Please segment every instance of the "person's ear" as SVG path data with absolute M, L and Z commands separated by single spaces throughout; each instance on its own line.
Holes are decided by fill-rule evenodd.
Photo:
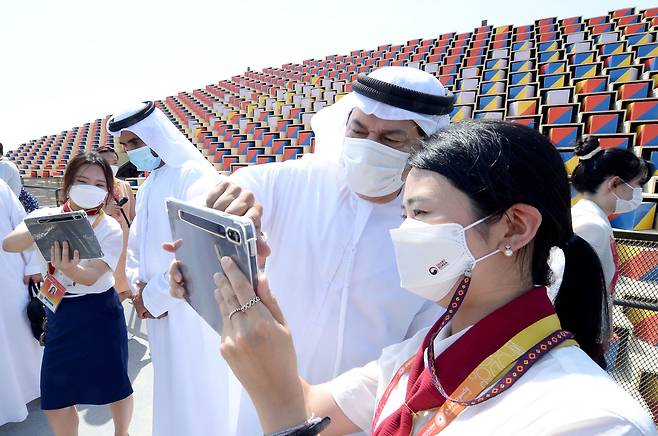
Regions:
M 498 249 L 503 253 L 509 252 L 513 253 L 530 244 L 535 237 L 542 222 L 542 217 L 537 208 L 523 203 L 518 203 L 511 206 L 503 215 L 501 222 L 507 222 L 507 228 L 499 244 Z
M 613 192 L 618 186 L 624 183 L 623 179 L 617 176 L 614 176 L 609 178 L 606 182 L 606 185 L 609 192 Z

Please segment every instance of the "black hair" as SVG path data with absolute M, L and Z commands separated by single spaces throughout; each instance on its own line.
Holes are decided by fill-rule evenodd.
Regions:
M 4 148 L 2 143 L 0 143 L 0 157 L 4 156 Z
M 572 332 L 583 350 L 595 360 L 600 360 L 605 347 L 599 341 L 604 319 L 601 314 L 607 311 L 605 282 L 599 259 L 591 247 L 582 239 L 574 235 L 571 218 L 570 191 L 567 173 L 561 157 L 551 142 L 537 131 L 523 125 L 495 120 L 467 120 L 448 125 L 411 153 L 409 162 L 412 167 L 439 173 L 469 197 L 478 219 L 488 216 L 500 218 L 513 204 L 522 203 L 535 207 L 541 214 L 542 221 L 531 246 L 524 247 L 518 255 L 521 262 L 530 267 L 532 283 L 547 286 L 551 280 L 551 272 L 548 261 L 552 246 L 560 247 L 565 253 L 565 271 L 555 308 L 563 328 Z
M 600 145 L 597 137 L 580 137 L 575 149 L 575 154 L 581 158 L 579 163 L 574 170 L 572 176 L 572 184 L 579 193 L 596 193 L 603 182 L 610 177 L 617 176 L 627 183 L 641 176 L 640 185 L 644 185 L 651 177 L 655 170 L 653 163 L 640 158 L 630 151 L 616 148 L 599 149 Z M 590 155 L 585 160 L 582 157 Z

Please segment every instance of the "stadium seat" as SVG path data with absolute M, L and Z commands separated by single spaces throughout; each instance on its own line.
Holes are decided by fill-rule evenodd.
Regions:
M 455 105 L 453 110 L 451 114 L 450 114 L 452 123 L 463 120 L 472 118 L 473 109 L 474 105 Z
M 635 131 L 637 134 L 637 146 L 644 147 L 658 147 L 658 123 L 648 122 L 650 123 L 640 123 L 635 126 Z
M 542 125 L 542 133 L 547 135 L 556 148 L 573 148 L 578 138 L 582 137 L 583 129 L 583 125 L 579 123 L 572 123 L 574 124 L 562 125 Z
M 544 89 L 549 88 L 562 88 L 569 85 L 570 81 L 570 73 L 558 73 L 556 74 L 549 74 L 540 76 L 539 79 L 540 87 Z
M 601 112 L 589 113 L 587 112 L 581 113 L 581 122 L 585 124 L 585 134 L 608 134 L 621 133 L 625 114 L 624 111 L 608 111 L 606 112 Z
M 585 112 L 592 112 L 607 111 L 613 109 L 616 98 L 616 93 L 611 91 L 604 91 L 606 92 L 582 94 L 579 94 L 578 97 L 582 104 L 582 110 Z
M 555 61 L 553 62 L 547 62 L 539 65 L 539 74 L 546 75 L 561 73 L 567 73 L 567 61 Z
M 540 90 L 540 97 L 542 104 L 555 105 L 572 103 L 574 99 L 575 89 L 574 87 L 563 87 L 565 88 L 548 89 L 544 89 Z
M 591 77 L 583 79 L 576 79 L 573 81 L 575 86 L 575 91 L 577 94 L 586 93 L 602 92 L 607 90 L 609 80 L 608 76 L 599 76 L 597 77 Z
M 537 115 L 539 108 L 539 99 L 535 98 L 530 99 L 519 100 L 508 103 L 507 113 L 508 117 L 523 117 L 533 115 Z
M 635 133 L 616 133 L 614 134 L 593 134 L 590 136 L 596 137 L 599 141 L 600 146 L 603 148 L 614 148 L 627 149 L 629 150 L 633 148 L 635 137 Z
M 651 121 L 658 120 L 658 98 L 646 98 L 644 99 L 638 99 L 622 101 L 622 106 L 627 112 L 626 120 L 630 122 L 645 121 Z
M 576 122 L 579 108 L 579 103 L 551 106 L 542 106 L 542 120 L 543 124 L 570 124 Z

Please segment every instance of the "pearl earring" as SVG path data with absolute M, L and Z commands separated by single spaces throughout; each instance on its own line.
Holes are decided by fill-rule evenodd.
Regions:
M 513 251 L 510 245 L 508 244 L 506 245 L 505 246 L 504 255 L 508 257 L 510 257 L 513 255 Z

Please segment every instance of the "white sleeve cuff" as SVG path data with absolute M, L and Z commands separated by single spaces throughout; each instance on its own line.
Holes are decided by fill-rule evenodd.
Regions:
M 158 317 L 170 310 L 173 305 L 178 304 L 184 301 L 175 298 L 171 296 L 167 277 L 167 273 L 163 273 L 157 276 L 156 276 L 146 284 L 142 296 L 143 301 L 146 308 L 154 317 Z

